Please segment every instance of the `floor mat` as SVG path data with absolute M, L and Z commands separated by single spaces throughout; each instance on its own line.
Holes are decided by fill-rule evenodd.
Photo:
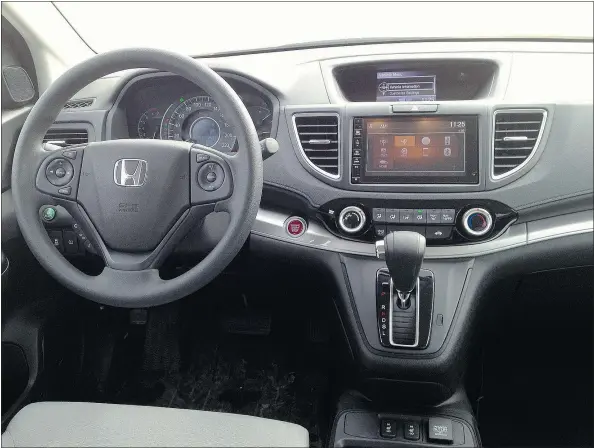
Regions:
M 247 325 L 229 327 L 229 314 L 212 309 L 201 309 L 197 312 L 185 309 L 181 313 L 180 359 L 166 371 L 147 368 L 151 363 L 144 362 L 136 374 L 130 374 L 117 392 L 114 402 L 224 412 L 269 418 L 298 424 L 309 430 L 311 447 L 323 447 L 330 425 L 331 411 L 330 400 L 331 344 L 320 336 L 320 331 L 312 332 L 307 318 L 287 313 L 276 313 L 269 332 L 259 331 L 245 334 L 254 324 L 262 321 L 250 317 Z M 151 336 L 145 345 L 145 358 L 162 359 L 161 354 L 151 352 L 165 346 L 170 352 L 176 332 L 164 331 L 165 326 L 153 326 L 146 331 L 164 333 Z M 159 344 L 148 344 L 159 339 Z
M 485 447 L 591 447 L 594 428 L 592 370 L 592 295 L 591 288 L 592 270 L 581 276 L 561 273 L 549 273 L 528 278 L 516 293 L 509 315 L 486 345 L 483 357 L 483 389 L 477 412 L 481 435 Z
M 306 365 L 286 347 L 264 341 L 257 337 L 234 337 L 228 336 L 223 341 L 200 346 L 195 352 L 191 363 L 179 371 L 168 374 L 160 381 L 165 389 L 160 397 L 152 404 L 158 406 L 226 412 L 269 418 L 300 424 L 309 430 L 312 446 L 321 446 L 320 426 L 319 422 L 328 386 L 328 376 L 319 368 L 319 364 Z M 320 361 L 310 357 L 308 364 Z

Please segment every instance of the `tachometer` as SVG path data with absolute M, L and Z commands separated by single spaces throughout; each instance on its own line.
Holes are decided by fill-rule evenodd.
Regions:
M 188 141 L 230 153 L 235 149 L 237 140 L 230 124 L 226 122 L 217 104 L 208 96 L 196 96 L 188 99 L 180 98 L 179 102 L 170 106 L 163 117 L 161 129 L 161 139 Z
M 156 108 L 151 108 L 144 112 L 141 116 L 138 122 L 137 129 L 139 139 L 140 138 L 145 138 L 154 139 L 159 138 L 160 134 L 161 121 L 163 117 L 160 111 Z

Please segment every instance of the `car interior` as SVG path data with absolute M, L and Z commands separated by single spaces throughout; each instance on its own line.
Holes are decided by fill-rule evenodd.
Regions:
M 500 27 L 499 35 L 444 37 L 411 25 L 417 35 L 384 34 L 370 19 L 419 22 L 432 5 L 344 3 L 344 15 L 361 22 L 360 34 L 331 36 L 322 18 L 343 4 L 285 4 L 286 29 L 270 25 L 283 6 L 274 4 L 256 27 L 241 10 L 265 11 L 263 4 L 222 4 L 217 24 L 196 23 L 185 30 L 204 50 L 192 52 L 169 31 L 174 13 L 182 22 L 217 8 L 214 3 L 2 3 L 2 195 L 1 356 L 2 446 L 284 446 L 393 448 L 404 447 L 587 447 L 593 445 L 593 229 L 593 68 L 592 3 L 540 5 L 543 22 L 555 23 L 554 6 L 573 18 L 566 34 L 501 27 L 498 17 L 523 25 L 540 19 L 533 5 L 518 13 L 510 3 L 491 4 L 466 27 Z M 245 28 L 223 41 L 206 31 L 223 23 L 223 12 Z M 481 10 L 476 4 L 445 4 L 458 19 L 465 8 Z M 135 25 L 141 36 L 127 40 Z M 168 42 L 157 47 L 155 33 Z M 266 46 L 249 42 L 259 35 Z

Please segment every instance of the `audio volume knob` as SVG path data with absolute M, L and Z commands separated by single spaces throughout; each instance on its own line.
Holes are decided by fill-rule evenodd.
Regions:
M 492 229 L 493 221 L 491 214 L 486 210 L 482 208 L 472 208 L 465 212 L 462 218 L 462 225 L 465 232 L 467 234 L 474 237 L 479 237 L 485 235 Z
M 354 234 L 362 230 L 365 224 L 366 220 L 366 216 L 363 210 L 356 206 L 348 206 L 341 211 L 339 215 L 338 222 L 340 228 L 344 233 Z

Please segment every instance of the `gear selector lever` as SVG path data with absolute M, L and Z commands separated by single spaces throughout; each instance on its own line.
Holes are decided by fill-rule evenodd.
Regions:
M 398 231 L 387 234 L 383 241 L 383 256 L 389 271 L 394 292 L 397 294 L 398 302 L 398 306 L 403 309 L 408 308 L 410 295 L 415 288 L 423 260 L 426 246 L 425 237 L 416 232 Z M 379 249 L 378 250 L 378 257 L 381 257 Z

